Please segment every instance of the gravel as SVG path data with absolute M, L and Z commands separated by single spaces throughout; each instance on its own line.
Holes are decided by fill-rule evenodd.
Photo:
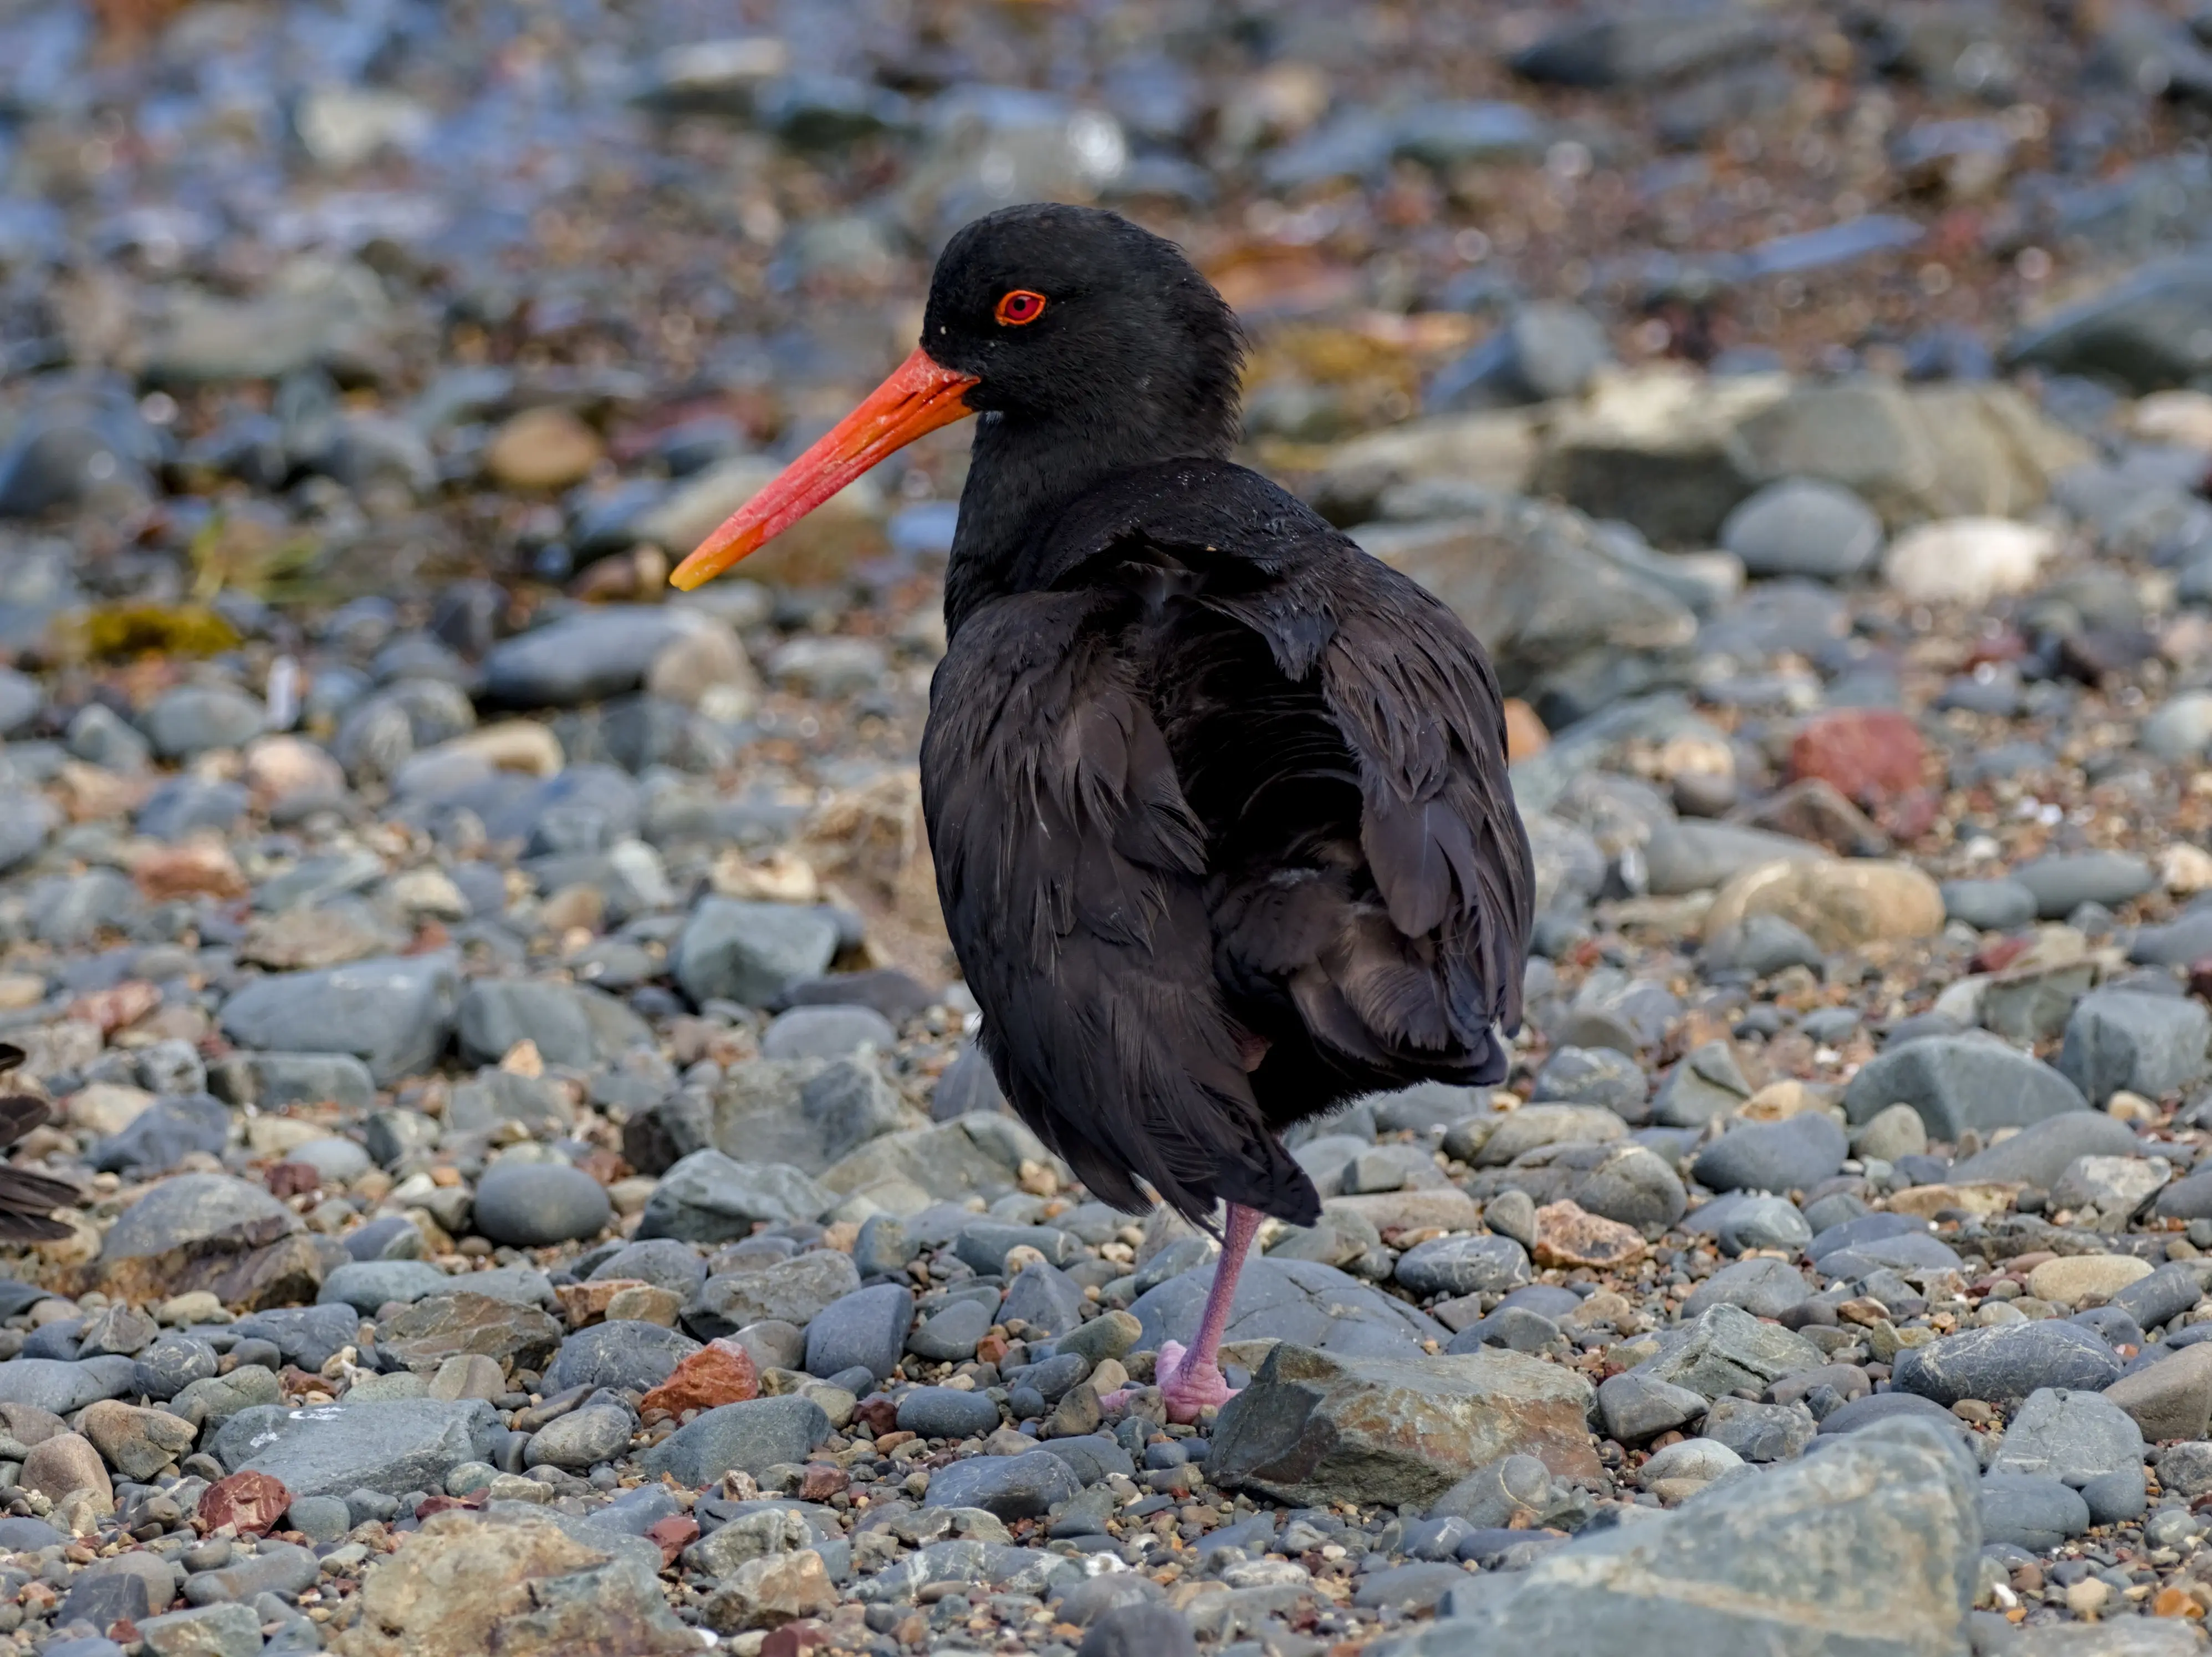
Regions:
M 1407 19 L 1290 0 L 1258 31 L 1198 9 L 1132 33 L 1118 13 L 760 15 L 719 38 L 658 14 L 472 12 L 430 39 L 404 7 L 222 17 L 33 3 L 13 19 L 0 257 L 31 303 L 1 307 L 0 1023 L 52 1117 L 9 1155 L 66 1183 L 69 1236 L 21 1255 L 0 1288 L 0 1611 L 18 1646 L 88 1657 L 126 1619 L 151 1655 L 739 1648 L 790 1623 L 839 1650 L 1305 1651 L 1984 1649 L 2185 1641 L 2186 1510 L 2212 1488 L 2211 1246 L 2212 859 L 2198 777 L 2212 729 L 2212 403 L 2205 398 L 2202 20 L 1963 8 L 1631 7 Z M 700 594 L 668 596 L 665 568 L 909 349 L 932 248 L 988 206 L 1034 197 L 1125 204 L 1216 273 L 1250 339 L 1243 463 L 1278 477 L 1475 626 L 1497 662 L 1539 911 L 1508 1069 L 1493 1088 L 1431 1083 L 1362 1102 L 1297 1136 L 1326 1212 L 1262 1234 L 1221 1355 L 1238 1399 L 1187 1428 L 1158 1419 L 1157 1352 L 1195 1331 L 1212 1245 L 1176 1222 L 1107 1210 L 1006 1108 L 940 926 L 914 780 L 966 451 L 919 445 Z

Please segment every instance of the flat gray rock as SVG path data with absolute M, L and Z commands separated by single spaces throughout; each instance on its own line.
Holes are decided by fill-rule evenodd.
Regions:
M 2017 1181 L 2046 1192 L 2076 1158 L 2086 1156 L 2130 1156 L 2139 1154 L 2138 1138 L 2130 1124 L 2100 1112 L 2073 1111 L 2053 1115 L 1954 1165 L 1949 1177 L 1958 1182 Z
M 452 1031 L 459 988 L 455 960 L 447 955 L 369 959 L 318 971 L 274 974 L 248 984 L 223 1004 L 222 1030 L 242 1047 L 290 1052 L 337 1050 L 364 1061 L 379 1087 L 428 1069 L 442 1052 Z
M 1228 1342 L 1271 1338 L 1344 1356 L 1420 1356 L 1423 1340 L 1449 1341 L 1450 1332 L 1428 1316 L 1340 1271 L 1315 1262 L 1260 1257 L 1249 1261 L 1240 1277 L 1224 1338 Z M 1193 1338 L 1212 1278 L 1211 1266 L 1189 1271 L 1146 1291 L 1128 1308 L 1142 1326 L 1136 1346 L 1155 1350 L 1170 1338 L 1187 1344 Z
M 489 1405 L 477 1399 L 447 1401 L 424 1398 L 287 1409 L 278 1405 L 252 1406 L 230 1417 L 213 1435 L 210 1450 L 228 1470 L 263 1472 L 279 1478 L 294 1495 L 339 1496 L 363 1489 L 395 1496 L 411 1490 L 440 1489 L 446 1472 L 465 1460 L 487 1459 L 502 1429 Z

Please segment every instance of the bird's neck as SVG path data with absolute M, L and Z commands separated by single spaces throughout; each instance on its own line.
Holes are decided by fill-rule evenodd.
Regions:
M 948 638 L 981 605 L 1019 589 L 1024 554 L 1034 537 L 1048 531 L 1078 497 L 1115 472 L 1183 458 L 1224 458 L 1233 442 L 1237 418 L 1232 410 L 1224 419 L 1103 429 L 1051 425 L 1018 416 L 987 414 L 979 421 L 946 574 L 945 613 Z

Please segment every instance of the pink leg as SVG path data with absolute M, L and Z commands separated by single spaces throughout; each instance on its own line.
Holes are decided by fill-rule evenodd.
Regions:
M 1193 1345 L 1188 1350 L 1172 1340 L 1164 1342 L 1158 1355 L 1157 1377 L 1170 1421 L 1194 1423 L 1204 1406 L 1221 1405 L 1232 1396 L 1218 1366 L 1218 1351 L 1225 1329 L 1241 1270 L 1261 1222 L 1258 1210 L 1231 1203 L 1226 1210 L 1224 1245 Z

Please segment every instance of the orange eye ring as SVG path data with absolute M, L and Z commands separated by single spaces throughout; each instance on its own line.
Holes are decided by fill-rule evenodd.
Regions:
M 1043 313 L 1047 302 L 1045 296 L 1032 290 L 1018 289 L 1009 291 L 999 300 L 994 309 L 994 319 L 1000 325 L 1020 326 L 1034 322 Z

